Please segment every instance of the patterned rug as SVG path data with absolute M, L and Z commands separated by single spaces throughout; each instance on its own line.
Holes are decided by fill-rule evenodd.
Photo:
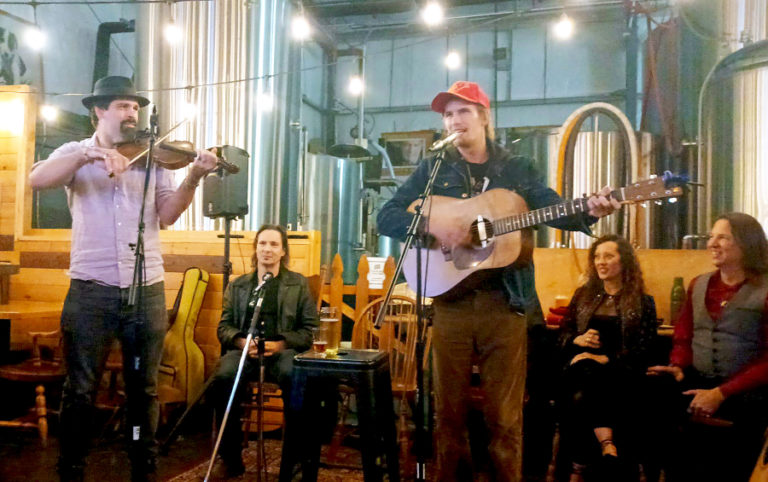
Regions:
M 342 446 L 337 452 L 333 466 L 329 466 L 327 458 L 328 445 L 323 445 L 321 452 L 321 462 L 318 475 L 318 482 L 331 482 L 364 481 L 363 476 L 360 452 L 352 448 Z M 282 446 L 281 440 L 265 439 L 265 446 L 268 480 L 278 480 Z M 257 456 L 257 442 L 251 441 L 243 453 L 243 459 L 247 472 L 240 477 L 228 479 L 234 481 L 251 481 L 257 479 L 258 470 L 256 466 Z M 169 482 L 177 482 L 200 481 L 204 479 L 208 466 L 207 461 L 194 468 L 174 478 Z

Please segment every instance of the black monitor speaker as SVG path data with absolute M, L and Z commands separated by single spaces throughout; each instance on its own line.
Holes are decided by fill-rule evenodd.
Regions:
M 248 213 L 248 174 L 249 154 L 244 150 L 237 147 L 225 145 L 218 147 L 218 154 L 228 162 L 237 166 L 240 170 L 235 175 L 222 169 L 218 169 L 207 176 L 203 183 L 203 214 L 209 218 L 242 216 Z

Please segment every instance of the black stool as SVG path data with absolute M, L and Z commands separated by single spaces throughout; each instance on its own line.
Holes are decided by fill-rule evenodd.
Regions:
M 303 481 L 313 481 L 317 480 L 320 451 L 320 433 L 313 421 L 320 408 L 320 401 L 315 388 L 330 380 L 356 386 L 356 391 L 364 477 L 366 481 L 383 481 L 384 469 L 381 461 L 386 460 L 386 470 L 390 481 L 399 481 L 399 465 L 395 415 L 393 406 L 388 356 L 386 352 L 371 350 L 341 350 L 337 358 L 325 358 L 312 352 L 297 355 L 294 359 L 290 408 L 294 415 L 287 421 L 280 472 L 280 480 L 286 482 L 291 480 L 296 463 L 302 463 Z

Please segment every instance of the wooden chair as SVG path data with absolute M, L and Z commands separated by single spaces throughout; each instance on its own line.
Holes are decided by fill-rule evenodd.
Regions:
M 389 357 L 393 396 L 400 398 L 398 413 L 398 439 L 403 447 L 407 441 L 407 426 L 406 417 L 408 404 L 413 400 L 416 390 L 416 343 L 419 337 L 425 340 L 425 356 L 421 362 L 426 366 L 431 340 L 431 332 L 425 323 L 420 333 L 417 332 L 416 302 L 412 298 L 394 295 L 386 309 L 381 328 L 377 330 L 374 324 L 385 298 L 378 298 L 364 307 L 353 328 L 352 348 L 375 349 L 388 352 Z
M 267 432 L 284 428 L 284 409 L 282 397 L 282 392 L 278 384 L 274 383 L 266 382 L 263 384 L 264 392 L 264 409 L 263 414 L 264 418 L 263 423 L 264 431 Z M 249 381 L 249 393 L 252 394 L 251 399 L 241 404 L 243 408 L 243 417 L 241 421 L 243 424 L 243 432 L 246 444 L 247 443 L 250 432 L 258 432 L 258 409 L 259 405 L 258 388 L 258 383 L 255 381 Z
M 37 429 L 43 446 L 47 446 L 48 430 L 47 415 L 49 411 L 47 407 L 45 393 L 45 384 L 62 384 L 65 377 L 65 372 L 61 347 L 61 332 L 57 330 L 50 332 L 29 332 L 32 342 L 32 357 L 19 364 L 0 366 L 0 379 L 21 382 L 34 383 L 36 392 L 35 407 L 28 415 L 9 421 L 0 421 L 0 427 L 9 427 L 26 429 L 31 428 Z M 50 340 L 49 344 L 53 354 L 50 360 L 43 359 L 41 345 L 46 340 Z

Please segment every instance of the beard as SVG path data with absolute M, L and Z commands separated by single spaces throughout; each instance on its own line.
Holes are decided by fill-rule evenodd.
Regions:
M 122 121 L 120 127 L 120 132 L 124 140 L 131 140 L 135 138 L 137 130 L 137 123 L 130 121 Z

